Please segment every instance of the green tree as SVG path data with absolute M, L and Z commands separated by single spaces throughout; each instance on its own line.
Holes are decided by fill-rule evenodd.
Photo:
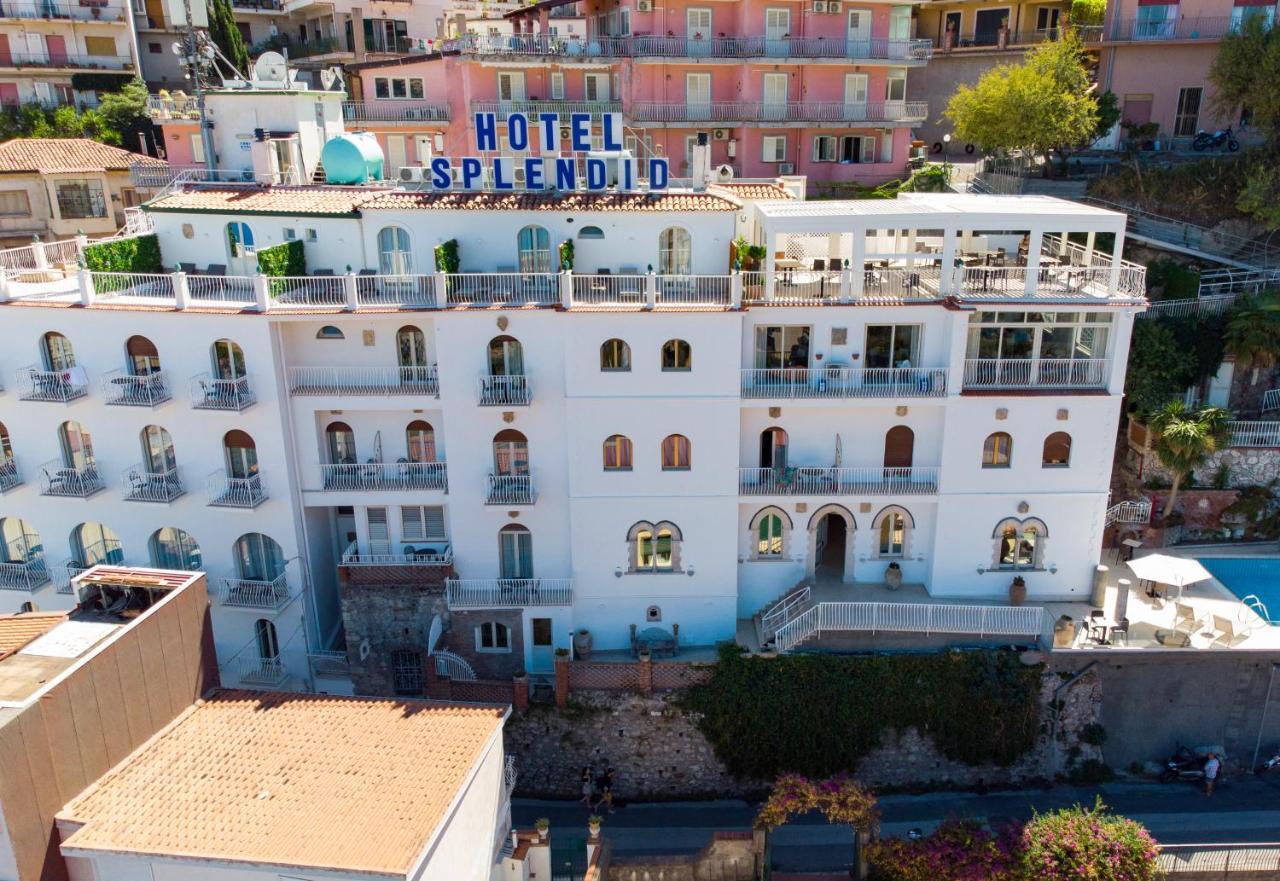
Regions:
M 1250 109 L 1253 122 L 1266 137 L 1273 147 L 1280 145 L 1280 32 L 1270 26 L 1261 15 L 1245 16 L 1242 26 L 1224 36 L 1208 73 L 1215 94 L 1213 108 L 1223 117 L 1233 117 L 1243 105 Z
M 1090 141 L 1099 124 L 1098 102 L 1084 64 L 1083 46 L 1077 34 L 1069 30 L 1061 40 L 1046 42 L 1030 51 L 1021 65 L 1001 65 L 987 72 L 972 86 L 961 84 L 950 98 L 945 114 L 955 127 L 957 136 L 962 140 L 974 142 L 987 151 L 1019 149 L 1046 157 L 1046 169 L 1052 154 L 1056 152 L 1064 162 L 1071 151 Z
M 1148 427 L 1154 434 L 1154 450 L 1158 459 L 1173 475 L 1169 496 L 1161 516 L 1165 519 L 1172 513 L 1182 482 L 1199 466 L 1228 441 L 1230 412 L 1220 407 L 1208 407 L 1192 410 L 1181 401 L 1176 400 L 1166 404 L 1150 416 Z
M 144 81 L 135 78 L 123 86 L 119 91 L 106 93 L 101 96 L 98 111 L 105 123 L 123 136 L 150 127 L 146 106 L 148 91 Z
M 1225 352 L 1235 360 L 1237 369 L 1249 370 L 1249 376 L 1243 380 L 1242 408 L 1249 410 L 1258 409 L 1263 389 L 1259 387 L 1259 380 L 1269 380 L 1271 371 L 1280 359 L 1280 302 L 1273 293 L 1260 296 L 1243 298 L 1232 307 L 1223 335 Z
M 1070 12 L 1070 23 L 1077 26 L 1097 26 L 1103 24 L 1106 6 L 1106 0 L 1073 0 Z
M 208 0 L 209 34 L 226 58 L 241 74 L 248 75 L 249 69 L 249 55 L 242 36 L 236 25 L 230 0 Z
M 1181 344 L 1173 328 L 1166 321 L 1146 319 L 1134 323 L 1126 381 L 1126 394 L 1130 408 L 1141 419 L 1184 391 L 1195 377 L 1195 359 L 1189 350 Z

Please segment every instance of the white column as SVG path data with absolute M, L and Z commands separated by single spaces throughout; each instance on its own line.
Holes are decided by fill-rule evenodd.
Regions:
M 343 275 L 344 285 L 344 293 L 346 308 L 349 311 L 356 311 L 359 306 L 358 292 L 356 279 L 356 275 L 349 271 Z
M 730 279 L 730 305 L 732 309 L 737 310 L 741 309 L 743 297 L 743 280 L 741 272 L 735 269 L 731 274 Z
M 1096 233 L 1091 231 L 1087 233 L 1083 263 L 1086 268 L 1090 267 L 1092 264 L 1096 238 Z
M 573 304 L 573 275 L 571 270 L 562 270 L 559 276 L 559 293 L 561 304 L 565 309 L 571 309 Z
M 91 271 L 87 269 L 81 269 L 79 272 L 79 283 L 81 302 L 83 306 L 92 306 L 95 299 L 95 289 Z
M 956 274 L 955 261 L 957 252 L 956 231 L 952 229 L 944 229 L 941 259 L 940 284 L 940 291 L 942 295 L 951 295 L 954 290 L 954 281 Z
M 774 300 L 775 290 L 775 266 L 774 243 L 773 237 L 766 235 L 766 251 L 763 268 L 764 280 L 764 300 L 769 301 Z
M 270 300 L 267 277 L 257 272 L 252 278 L 255 300 L 255 306 L 257 311 L 265 313 L 270 309 Z
M 657 297 L 657 286 L 656 275 L 651 271 L 646 274 L 645 294 L 646 302 L 646 308 L 651 310 L 656 307 Z
M 1039 228 L 1032 228 L 1029 233 L 1024 290 L 1027 295 L 1034 295 L 1038 282 L 1041 251 L 1043 243 L 1043 231 Z
M 851 299 L 856 300 L 863 296 L 865 284 L 866 229 L 855 229 L 852 236 L 852 251 L 849 268 L 848 291 L 841 291 Z
M 188 278 L 185 272 L 179 271 L 172 274 L 172 286 L 175 297 L 176 308 L 180 311 L 186 310 L 190 305 L 190 295 Z
M 0 302 L 6 301 L 10 298 L 8 274 L 4 267 L 0 266 Z
M 433 288 L 433 292 L 436 308 L 444 308 L 447 304 L 448 300 L 447 296 L 448 290 L 448 274 L 442 271 L 438 271 L 433 274 L 434 281 Z

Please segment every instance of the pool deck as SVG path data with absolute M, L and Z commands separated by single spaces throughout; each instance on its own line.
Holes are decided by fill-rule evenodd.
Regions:
M 1126 613 L 1131 623 L 1127 642 L 1103 647 L 1087 641 L 1079 624 L 1093 608 L 1091 604 L 1080 602 L 1043 604 L 1053 621 L 1063 614 L 1072 616 L 1078 628 L 1071 650 L 1103 650 L 1107 651 L 1146 650 L 1280 650 L 1280 626 L 1272 626 L 1215 578 L 1187 587 L 1179 598 L 1152 599 L 1143 591 L 1127 565 L 1108 552 L 1107 563 L 1111 568 L 1104 610 L 1110 618 L 1116 608 L 1118 579 L 1127 578 L 1133 583 Z M 1275 542 L 1262 545 L 1223 545 L 1139 550 L 1138 557 L 1157 552 L 1173 556 L 1201 559 L 1215 557 L 1280 559 L 1280 547 Z M 1179 638 L 1171 634 L 1174 628 L 1175 602 L 1190 605 L 1199 625 L 1186 645 L 1175 645 Z M 1214 626 L 1214 615 L 1230 622 L 1234 634 L 1229 638 Z

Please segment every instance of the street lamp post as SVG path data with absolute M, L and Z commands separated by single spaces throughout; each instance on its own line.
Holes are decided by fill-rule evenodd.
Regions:
M 951 172 L 951 168 L 949 158 L 949 152 L 952 135 L 949 133 L 943 135 L 944 153 L 944 167 L 948 183 L 950 182 Z

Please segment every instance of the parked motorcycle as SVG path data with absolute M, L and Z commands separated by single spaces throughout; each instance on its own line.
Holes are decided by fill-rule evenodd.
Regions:
M 1255 770 L 1255 774 L 1261 775 L 1272 771 L 1280 767 L 1280 747 L 1274 754 L 1259 765 Z
M 1204 779 L 1204 767 L 1208 756 L 1198 755 L 1186 746 L 1179 745 L 1172 756 L 1167 759 L 1159 778 L 1162 783 L 1170 783 L 1176 781 L 1196 781 Z
M 1237 152 L 1240 148 L 1240 144 L 1233 134 L 1232 129 L 1228 127 L 1211 133 L 1201 130 L 1195 135 L 1192 146 L 1195 151 L 1203 151 L 1209 149 L 1220 149 L 1225 146 L 1227 152 Z

